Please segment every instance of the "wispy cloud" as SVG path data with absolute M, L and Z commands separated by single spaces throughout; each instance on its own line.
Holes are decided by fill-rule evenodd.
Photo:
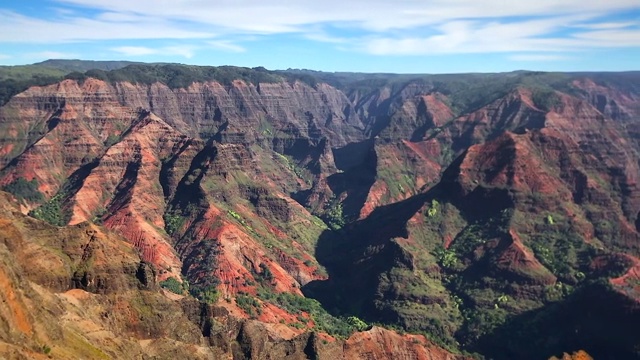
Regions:
M 638 25 L 638 23 L 632 22 L 599 22 L 601 23 L 585 24 L 580 24 L 575 27 L 595 30 L 612 29 L 619 29 L 624 28 L 633 27 Z
M 561 2 L 554 0 L 518 1 L 506 3 L 502 0 L 433 0 L 429 1 L 417 0 L 350 0 L 300 1 L 274 0 L 266 2 L 262 0 L 229 1 L 167 0 L 58 0 L 59 2 L 117 13 L 128 14 L 142 14 L 156 18 L 185 20 L 240 31 L 271 33 L 297 31 L 304 25 L 327 23 L 340 23 L 377 31 L 386 31 L 392 29 L 404 29 L 440 23 L 457 19 L 494 19 L 498 17 L 539 16 L 598 13 L 635 9 L 639 6 L 637 0 L 565 0 Z
M 35 59 L 69 59 L 78 58 L 78 54 L 73 53 L 69 53 L 54 51 L 41 51 L 39 52 L 33 52 L 24 54 L 24 57 Z
M 607 47 L 640 47 L 640 27 L 629 27 L 622 29 L 594 30 L 587 28 L 577 31 L 574 25 L 590 21 L 590 25 L 597 26 L 597 23 L 592 23 L 594 15 L 554 16 L 542 19 L 507 22 L 503 21 L 486 22 L 477 20 L 453 21 L 433 27 L 435 34 L 422 37 L 406 37 L 402 35 L 395 37 L 387 37 L 371 36 L 362 42 L 362 50 L 370 54 L 383 55 L 411 55 L 516 52 L 554 52 Z
M 575 38 L 582 40 L 591 46 L 606 47 L 623 47 L 640 46 L 640 29 L 616 29 L 614 30 L 604 30 L 585 32 L 575 35 Z
M 185 58 L 189 58 L 193 57 L 195 52 L 196 48 L 192 46 L 184 45 L 186 46 L 171 46 L 155 48 L 140 46 L 123 46 L 111 48 L 111 50 L 120 54 L 127 57 L 131 57 L 153 55 L 164 54 L 162 55 L 180 56 Z
M 561 38 L 546 38 L 544 35 L 560 31 L 571 21 L 575 21 L 576 17 L 555 17 L 541 20 L 533 20 L 514 22 L 453 21 L 434 27 L 435 34 L 423 37 L 371 37 L 362 43 L 363 50 L 371 54 L 384 55 L 394 54 L 399 55 L 446 54 L 457 53 L 483 53 L 529 51 L 561 51 L 569 44 Z
M 233 40 L 243 36 L 263 36 L 286 34 L 317 42 L 331 43 L 340 48 L 378 55 L 411 55 L 532 52 L 536 54 L 610 47 L 640 47 L 640 21 L 627 16 L 624 20 L 612 19 L 613 14 L 640 12 L 639 0 L 546 0 L 505 2 L 501 0 L 397 0 L 327 0 L 323 1 L 255 0 L 234 1 L 170 0 L 52 0 L 59 9 L 72 4 L 71 11 L 54 11 L 51 18 L 35 17 L 0 9 L 0 43 L 21 43 L 42 44 L 115 40 L 187 40 L 196 45 L 155 48 L 144 46 L 116 46 L 112 50 L 128 56 L 139 56 L 165 53 L 191 58 L 198 48 L 212 48 L 222 51 L 239 53 L 247 50 Z
M 183 29 L 179 26 L 160 19 L 148 18 L 141 22 L 119 21 L 110 21 L 101 19 L 82 17 L 66 17 L 62 16 L 52 19 L 44 19 L 29 17 L 10 11 L 0 11 L 0 42 L 11 43 L 58 43 L 99 40 L 150 39 L 189 39 L 206 38 L 212 36 L 211 32 Z
M 530 62 L 555 61 L 568 60 L 572 57 L 561 55 L 535 54 L 517 54 L 509 56 L 509 60 L 515 61 Z
M 213 41 L 207 41 L 207 43 L 210 47 L 227 52 L 239 53 L 244 52 L 247 50 L 243 47 L 239 45 L 235 44 L 230 41 L 226 40 L 215 40 Z
M 110 50 L 121 54 L 127 56 L 142 56 L 154 54 L 158 54 L 158 50 L 152 48 L 139 46 L 122 46 L 118 47 L 115 47 Z

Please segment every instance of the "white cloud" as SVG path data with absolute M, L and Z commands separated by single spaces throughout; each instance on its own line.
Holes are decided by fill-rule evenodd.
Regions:
M 343 37 L 330 35 L 320 27 L 316 26 L 305 30 L 307 31 L 303 34 L 304 38 L 315 41 L 327 43 L 340 44 L 345 44 L 350 42 L 349 38 Z
M 230 41 L 226 40 L 216 40 L 214 41 L 207 41 L 207 44 L 216 49 L 228 52 L 239 53 L 244 52 L 247 50 L 245 48 L 239 45 L 235 44 Z
M 156 54 L 158 53 L 158 50 L 152 48 L 139 46 L 123 46 L 117 47 L 111 49 L 111 50 L 119 53 L 126 56 L 142 56 Z
M 633 47 L 640 46 L 640 29 L 616 29 L 614 30 L 603 30 L 580 33 L 576 35 L 576 38 L 583 40 L 593 46 L 604 47 Z
M 155 48 L 146 47 L 142 46 L 123 46 L 111 48 L 112 51 L 116 52 L 128 57 L 144 56 L 149 55 L 156 55 L 160 54 L 165 55 L 174 55 L 181 56 L 187 58 L 193 57 L 196 49 L 194 46 L 184 45 L 186 46 L 170 46 Z
M 189 0 L 57 0 L 62 3 L 67 3 L 122 14 L 135 14 L 164 19 L 185 20 L 229 29 L 235 32 L 274 33 L 298 31 L 305 25 L 328 23 L 337 23 L 350 24 L 356 27 L 378 31 L 386 31 L 392 29 L 405 29 L 441 23 L 457 19 L 494 19 L 499 17 L 538 16 L 605 13 L 639 8 L 638 0 L 562 0 L 511 1 L 497 0 L 398 0 L 394 1 L 382 0 L 326 0 L 322 1 L 256 0 L 221 0 L 217 1 Z
M 464 21 L 455 21 L 449 22 L 435 28 L 436 34 L 425 37 L 372 37 L 363 42 L 363 50 L 368 53 L 380 55 L 412 55 L 435 54 L 512 52 L 517 51 L 562 51 L 568 44 L 561 39 L 545 38 L 540 36 L 558 31 L 564 28 L 566 24 L 576 20 L 572 17 L 557 17 L 547 19 L 505 23 L 496 22 Z
M 560 55 L 535 54 L 534 54 L 519 54 L 515 55 L 508 56 L 509 60 L 515 61 L 530 62 L 556 61 L 563 60 L 567 60 L 571 59 L 571 57 Z
M 28 58 L 39 59 L 71 59 L 78 58 L 78 54 L 72 53 L 67 53 L 55 51 L 42 51 L 38 52 L 34 52 L 23 55 Z
M 212 36 L 211 32 L 186 30 L 160 19 L 148 18 L 140 22 L 109 21 L 97 19 L 76 17 L 60 17 L 50 20 L 28 17 L 13 12 L 0 10 L 0 42 L 11 43 L 59 43 L 98 40 L 149 39 L 183 39 L 206 38 Z
M 245 48 L 232 40 L 243 37 L 279 34 L 292 34 L 309 40 L 334 44 L 340 48 L 380 55 L 413 55 L 510 52 L 548 53 L 606 47 L 640 47 L 640 22 L 612 20 L 611 14 L 640 10 L 639 0 L 537 0 L 533 1 L 475 0 L 326 0 L 322 1 L 302 0 L 242 0 L 55 0 L 61 8 L 71 4 L 73 10 L 53 12 L 51 18 L 38 18 L 0 10 L 0 43 L 54 43 L 111 40 L 188 40 L 197 45 L 154 48 L 143 46 L 122 46 L 111 49 L 129 57 L 165 53 L 191 58 L 199 48 L 207 47 L 229 52 L 245 52 Z M 93 10 L 88 13 L 81 8 Z
M 163 52 L 164 52 L 171 55 L 176 55 L 181 56 L 185 58 L 192 58 L 194 55 L 197 48 L 197 47 L 194 46 L 185 45 L 181 46 L 169 46 L 162 48 Z
M 9 55 L 4 54 L 0 54 L 0 59 L 8 59 L 12 57 Z
M 515 22 L 483 21 L 452 21 L 433 28 L 437 33 L 423 37 L 395 37 L 371 36 L 361 43 L 361 49 L 367 53 L 379 55 L 415 55 L 465 53 L 528 52 L 554 52 L 571 51 L 590 48 L 615 47 L 640 47 L 640 28 L 596 30 L 591 29 L 576 31 L 574 25 L 592 20 L 593 15 L 571 15 Z
M 638 25 L 637 23 L 631 22 L 601 22 L 603 23 L 585 24 L 581 24 L 576 26 L 576 27 L 595 30 L 610 29 L 617 29 L 631 27 Z

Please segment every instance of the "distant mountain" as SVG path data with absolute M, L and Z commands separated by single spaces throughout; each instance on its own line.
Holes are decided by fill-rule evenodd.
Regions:
M 119 69 L 129 65 L 138 64 L 144 64 L 140 62 L 124 61 L 101 61 L 70 59 L 50 59 L 45 61 L 33 64 L 34 66 L 38 66 L 60 70 L 68 73 L 73 71 L 84 72 L 94 69 L 107 71 Z

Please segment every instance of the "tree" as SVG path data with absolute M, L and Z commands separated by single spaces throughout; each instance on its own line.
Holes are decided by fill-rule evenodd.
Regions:
M 357 331 L 364 331 L 368 329 L 369 325 L 357 317 L 353 316 L 351 316 L 346 319 L 347 323 L 354 327 Z
M 432 199 L 430 208 L 427 211 L 428 218 L 429 217 L 433 217 L 437 214 L 439 205 L 439 203 L 437 200 L 433 199 Z

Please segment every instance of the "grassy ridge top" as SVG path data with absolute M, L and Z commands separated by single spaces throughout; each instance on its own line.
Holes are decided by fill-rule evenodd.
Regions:
M 294 69 L 271 71 L 261 67 L 252 68 L 229 66 L 200 66 L 176 64 L 151 64 L 120 61 L 49 60 L 32 65 L 12 66 L 0 66 L 0 105 L 4 105 L 12 96 L 27 89 L 31 86 L 52 84 L 65 78 L 83 81 L 90 77 L 114 83 L 123 81 L 147 84 L 161 82 L 172 88 L 184 88 L 195 82 L 214 81 L 227 85 L 234 80 L 242 80 L 251 84 L 301 81 L 314 87 L 319 83 L 327 83 L 349 94 L 368 95 L 386 87 L 393 93 L 398 93 L 410 85 L 419 86 L 423 93 L 438 92 L 448 96 L 454 109 L 459 113 L 471 111 L 505 95 L 517 87 L 526 87 L 534 89 L 541 89 L 545 92 L 556 90 L 567 92 L 577 91 L 570 84 L 573 79 L 588 77 L 599 83 L 610 84 L 634 93 L 640 93 L 640 72 L 612 73 L 569 73 L 520 71 L 504 73 L 436 74 L 380 74 L 340 72 L 324 72 Z
M 171 64 L 141 65 L 135 64 L 119 69 L 108 71 L 93 69 L 84 73 L 76 72 L 70 73 L 65 77 L 81 81 L 89 77 L 95 78 L 110 82 L 127 82 L 149 84 L 157 82 L 163 83 L 172 88 L 185 88 L 195 82 L 210 81 L 217 81 L 224 84 L 229 84 L 235 80 L 242 80 L 251 83 L 271 83 L 283 81 L 282 77 L 263 68 L 248 68 L 229 66 L 222 66 L 218 67 Z

